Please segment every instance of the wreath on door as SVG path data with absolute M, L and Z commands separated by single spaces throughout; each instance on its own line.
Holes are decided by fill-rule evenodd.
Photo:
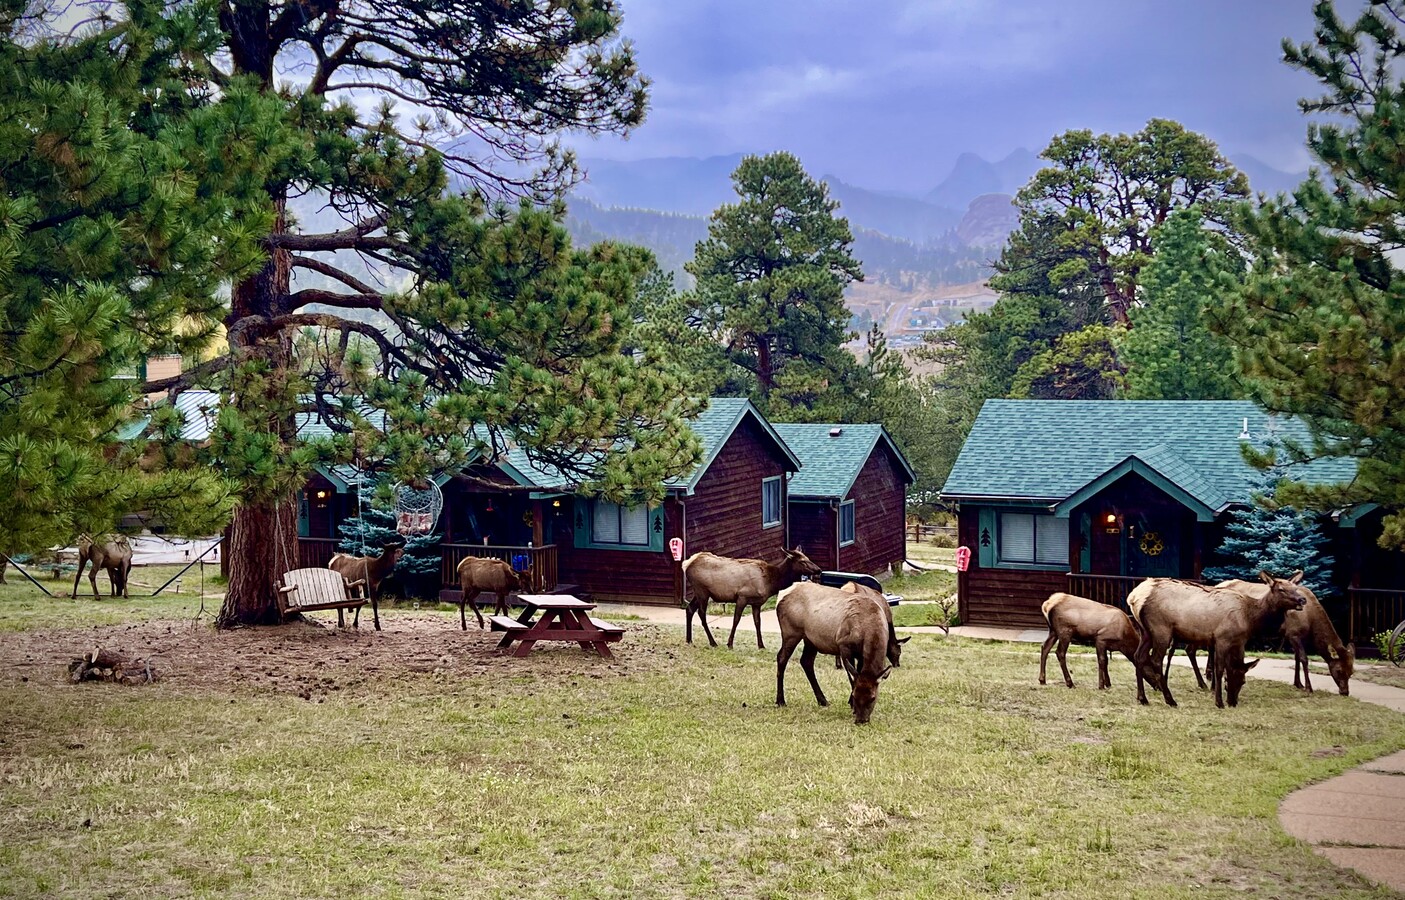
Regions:
M 1140 550 L 1145 554 L 1149 556 L 1158 556 L 1164 551 L 1164 543 L 1158 532 L 1149 531 L 1144 533 L 1140 541 L 1139 546 Z

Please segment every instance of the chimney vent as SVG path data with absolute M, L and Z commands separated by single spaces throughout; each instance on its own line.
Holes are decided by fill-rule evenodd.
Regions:
M 843 432 L 843 428 L 839 426 L 835 426 L 829 430 L 829 436 L 834 437 L 840 436 Z
M 1241 434 L 1239 436 L 1239 440 L 1248 440 L 1252 437 L 1249 431 L 1248 417 L 1244 417 L 1243 421 Z

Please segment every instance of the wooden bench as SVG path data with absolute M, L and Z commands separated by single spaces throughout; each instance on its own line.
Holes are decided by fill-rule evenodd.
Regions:
M 505 631 L 514 632 L 527 630 L 529 626 L 508 616 L 498 615 L 488 617 L 491 626 L 491 630 L 498 631 Z
M 286 619 L 290 615 L 308 611 L 336 609 L 338 616 L 338 627 L 345 627 L 344 610 L 355 609 L 353 627 L 359 627 L 359 610 L 367 602 L 365 598 L 353 595 L 365 584 L 365 580 L 348 581 L 338 572 L 325 568 L 305 568 L 290 571 L 283 575 L 278 597 L 281 616 Z
M 593 617 L 587 616 L 591 624 L 598 629 L 608 634 L 623 634 L 625 630 L 624 627 L 610 622 Z

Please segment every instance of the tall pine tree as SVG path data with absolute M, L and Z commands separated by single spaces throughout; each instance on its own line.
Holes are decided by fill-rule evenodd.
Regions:
M 1331 2 L 1316 3 L 1314 41 L 1305 44 L 1283 43 L 1286 62 L 1320 80 L 1324 94 L 1301 102 L 1304 112 L 1326 114 L 1323 121 L 1309 126 L 1307 147 L 1321 166 L 1291 195 L 1267 199 L 1258 210 L 1246 210 L 1244 220 L 1255 262 L 1245 286 L 1216 325 L 1232 344 L 1255 397 L 1269 409 L 1300 416 L 1311 428 L 1312 440 L 1286 449 L 1295 458 L 1342 456 L 1358 460 L 1358 475 L 1351 483 L 1328 486 L 1285 483 L 1280 492 L 1293 503 L 1328 510 L 1369 500 L 1387 508 L 1382 546 L 1405 548 L 1405 273 L 1393 257 L 1405 241 L 1405 81 L 1399 73 L 1405 47 L 1400 35 L 1405 9 L 1402 0 L 1378 0 L 1351 23 L 1339 19 Z

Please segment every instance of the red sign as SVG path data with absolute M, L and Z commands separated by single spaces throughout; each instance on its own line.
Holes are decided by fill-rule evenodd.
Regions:
M 669 540 L 669 548 L 674 561 L 681 561 L 683 557 L 683 539 L 676 537 Z
M 956 549 L 955 554 L 956 570 L 963 572 L 968 570 L 971 557 L 971 551 L 969 547 L 961 546 Z

